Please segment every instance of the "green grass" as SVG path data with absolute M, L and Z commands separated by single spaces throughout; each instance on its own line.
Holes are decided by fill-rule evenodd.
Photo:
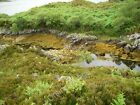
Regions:
M 0 53 L 0 96 L 1 103 L 4 103 L 8 105 L 21 105 L 19 104 L 30 105 L 32 104 L 37 105 L 50 104 L 63 105 L 77 105 L 75 104 L 87 105 L 91 104 L 92 105 L 96 104 L 99 105 L 107 105 L 111 104 L 113 99 L 115 99 L 119 93 L 124 93 L 125 97 L 125 101 L 127 105 L 131 105 L 133 104 L 140 105 L 140 73 L 135 71 L 125 70 L 120 70 L 113 68 L 100 67 L 92 68 L 83 68 L 70 66 L 69 64 L 65 65 L 61 64 L 62 63 L 53 62 L 44 56 L 40 56 L 37 52 L 27 50 L 23 52 L 16 47 L 12 47 L 12 46 Z M 67 77 L 60 81 L 61 77 Z
M 113 103 L 110 104 L 113 105 L 126 105 L 125 102 L 124 94 L 122 93 L 118 95 L 116 101 L 114 98 Z
M 77 60 L 76 53 L 81 54 L 80 57 L 83 60 L 91 61 L 90 53 L 85 51 L 78 52 L 79 50 L 74 51 L 65 49 L 63 49 L 64 45 L 68 43 L 60 39 L 58 40 L 50 35 L 46 36 L 39 34 L 36 36 L 21 36 L 17 38 L 14 36 L 0 38 L 1 44 L 6 43 L 10 45 L 9 47 L 0 52 L 0 105 L 55 105 L 108 105 L 116 103 L 124 103 L 125 100 L 126 105 L 140 105 L 140 72 L 129 70 L 122 70 L 111 67 L 102 67 L 84 68 L 71 66 L 70 64 L 64 64 L 60 62 L 54 62 L 46 56 L 42 56 L 37 50 L 28 50 L 28 43 L 33 45 L 35 45 L 39 48 L 50 48 L 50 47 L 58 49 L 54 54 L 56 56 L 61 55 L 62 52 L 64 56 L 62 56 L 67 63 L 68 58 L 72 60 L 71 55 Z M 9 28 L 16 32 L 17 31 L 27 29 L 38 29 L 42 28 L 49 29 L 56 29 L 64 31 L 72 32 L 96 34 L 105 35 L 113 35 L 124 34 L 121 30 L 116 33 L 115 27 L 117 23 L 115 19 L 119 18 L 118 9 L 124 6 L 125 2 L 92 4 L 93 3 L 82 1 L 77 1 L 70 3 L 56 3 L 32 9 L 26 12 L 20 13 L 10 17 L 6 15 L 0 15 L 0 26 L 4 28 Z M 115 47 L 111 48 L 104 44 L 98 44 L 93 50 L 106 51 L 110 51 L 122 53 L 121 50 L 117 50 Z M 123 96 L 117 95 L 123 92 Z M 19 40 L 19 42 L 15 42 L 15 40 Z M 89 51 L 92 51 L 92 46 Z M 14 44 L 16 44 L 22 45 L 20 46 Z M 63 77 L 63 80 L 59 80 Z M 23 47 L 24 49 L 19 48 Z
M 18 32 L 19 30 L 30 29 L 42 29 L 40 28 L 49 29 L 56 29 L 58 30 L 71 32 L 86 33 L 97 35 L 110 35 L 114 36 L 126 34 L 136 32 L 138 32 L 140 27 L 139 26 L 139 20 L 133 20 L 133 18 L 136 18 L 135 15 L 139 15 L 140 11 L 138 8 L 138 10 L 134 9 L 139 6 L 134 6 L 139 3 L 135 1 L 133 1 L 129 3 L 128 1 L 122 2 L 109 2 L 96 4 L 82 0 L 76 0 L 70 3 L 54 3 L 40 7 L 37 7 L 30 10 L 29 11 L 17 14 L 11 17 L 4 18 L 0 17 L 0 27 L 10 28 L 13 32 Z M 134 14 L 132 16 L 124 15 L 124 13 L 121 9 L 128 11 L 127 9 L 132 8 L 132 10 L 137 11 L 132 13 L 130 14 Z M 132 6 L 127 5 L 132 3 Z

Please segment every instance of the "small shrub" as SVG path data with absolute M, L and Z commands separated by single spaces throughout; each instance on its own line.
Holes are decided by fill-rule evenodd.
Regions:
M 4 28 L 8 28 L 8 30 L 11 25 L 11 23 L 10 19 L 5 17 L 4 19 L 4 17 L 0 17 L 0 27 Z
M 67 81 L 66 80 L 66 84 L 63 88 L 63 90 L 67 93 L 65 94 L 76 93 L 81 93 L 85 85 L 85 82 L 81 80 L 76 78 L 72 78 L 71 80 Z
M 67 24 L 70 29 L 72 30 L 76 30 L 80 28 L 81 26 L 81 20 L 80 22 L 81 18 L 78 16 L 73 16 L 71 17 L 67 20 Z
M 80 55 L 80 61 L 83 61 L 84 60 L 88 63 L 92 62 L 93 59 L 90 52 L 82 52 Z
M 11 28 L 10 26 L 11 31 L 17 33 L 19 30 L 17 24 L 13 23 L 12 26 Z

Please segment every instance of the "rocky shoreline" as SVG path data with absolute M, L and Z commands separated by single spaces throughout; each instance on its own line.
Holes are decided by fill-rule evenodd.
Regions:
M 120 47 L 125 49 L 126 50 L 130 52 L 130 51 L 139 50 L 140 50 L 140 33 L 134 33 L 136 34 L 128 35 L 126 35 L 128 36 L 124 39 L 117 40 L 119 39 L 115 40 L 107 40 L 106 42 L 110 44 L 114 44 L 118 46 L 120 49 Z
M 63 63 L 65 63 L 73 61 L 73 58 L 78 57 L 75 55 L 79 52 L 75 52 L 78 50 L 83 51 L 81 50 L 85 51 L 85 50 L 96 54 L 100 56 L 105 56 L 105 54 L 111 54 L 111 55 L 120 59 L 126 60 L 131 62 L 132 60 L 135 62 L 139 62 L 139 52 L 135 51 L 137 50 L 132 50 L 132 48 L 128 49 L 126 49 L 126 46 L 131 43 L 128 43 L 127 40 L 125 41 L 118 38 L 119 39 L 106 40 L 105 42 L 99 39 L 95 36 L 91 35 L 74 33 L 61 32 L 56 30 L 50 30 L 47 32 L 41 32 L 32 34 L 16 35 L 2 35 L 1 40 L 1 41 L 6 40 L 4 41 L 9 41 L 9 43 L 4 43 L 0 44 L 0 51 L 2 51 L 6 48 L 10 46 L 10 45 L 15 47 L 21 51 L 21 52 L 30 51 L 34 51 L 40 55 L 41 56 L 46 56 L 50 59 L 54 61 L 60 61 Z M 139 39 L 140 38 L 136 33 L 137 37 L 135 35 L 126 37 L 129 40 L 134 40 L 130 42 L 133 44 L 137 39 Z
M 27 30 L 16 32 L 16 33 L 6 29 L 1 29 L 0 31 L 0 35 L 4 35 L 2 36 L 9 35 L 25 35 L 32 34 L 43 33 L 55 35 L 59 37 L 63 38 L 70 41 L 71 43 L 71 45 L 83 44 L 83 43 L 85 44 L 89 42 L 93 42 L 93 41 L 97 40 L 97 37 L 93 35 L 83 34 L 74 33 L 62 32 L 58 30 L 49 29 L 51 30 L 41 29 L 36 30 L 34 29 Z
M 72 45 L 87 44 L 91 42 L 94 42 L 99 39 L 94 35 L 82 34 L 74 33 L 62 32 L 58 30 L 54 30 L 52 29 L 48 30 L 44 29 L 36 29 L 38 30 L 32 29 L 27 29 L 22 31 L 16 32 L 12 32 L 11 30 L 5 29 L 0 29 L 0 35 L 23 35 L 30 34 L 43 33 L 52 34 L 65 39 L 70 40 L 71 44 Z M 111 39 L 106 41 L 106 43 L 110 44 L 114 44 L 118 46 L 119 47 L 123 48 L 128 51 L 140 50 L 140 33 L 136 33 L 131 35 L 126 35 L 128 36 L 124 38 L 126 39 L 121 38 L 123 39 L 119 38 L 121 39 Z

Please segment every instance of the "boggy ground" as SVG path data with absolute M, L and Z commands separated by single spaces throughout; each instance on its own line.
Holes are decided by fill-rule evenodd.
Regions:
M 113 99 L 117 99 L 118 94 L 124 93 L 124 96 L 126 105 L 140 105 L 140 72 L 129 70 L 121 70 L 116 68 L 110 67 L 99 67 L 85 68 L 72 66 L 71 63 L 76 62 L 83 59 L 90 60 L 90 53 L 94 53 L 102 55 L 111 52 L 115 55 L 124 58 L 124 54 L 127 54 L 130 60 L 134 58 L 135 61 L 140 58 L 138 52 L 125 52 L 125 50 L 121 48 L 117 48 L 115 45 L 111 45 L 104 43 L 100 41 L 88 42 L 85 43 L 81 42 L 74 45 L 68 40 L 63 39 L 53 35 L 35 34 L 37 35 L 12 36 L 1 36 L 0 41 L 1 45 L 3 45 L 0 49 L 0 100 L 0 104 L 5 105 L 109 105 L 113 103 Z

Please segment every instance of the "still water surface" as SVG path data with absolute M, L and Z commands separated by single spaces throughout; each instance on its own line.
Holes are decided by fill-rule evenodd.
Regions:
M 140 71 L 140 67 L 137 63 L 130 61 L 125 60 L 121 60 L 117 58 L 117 60 L 115 57 L 115 59 L 109 54 L 104 54 L 106 55 L 102 58 L 104 59 L 102 59 L 98 56 L 94 54 L 91 54 L 92 58 L 93 58 L 92 62 L 88 63 L 87 61 L 84 61 L 73 64 L 73 66 L 78 66 L 87 68 L 92 67 L 113 67 L 121 69 L 128 69 Z

